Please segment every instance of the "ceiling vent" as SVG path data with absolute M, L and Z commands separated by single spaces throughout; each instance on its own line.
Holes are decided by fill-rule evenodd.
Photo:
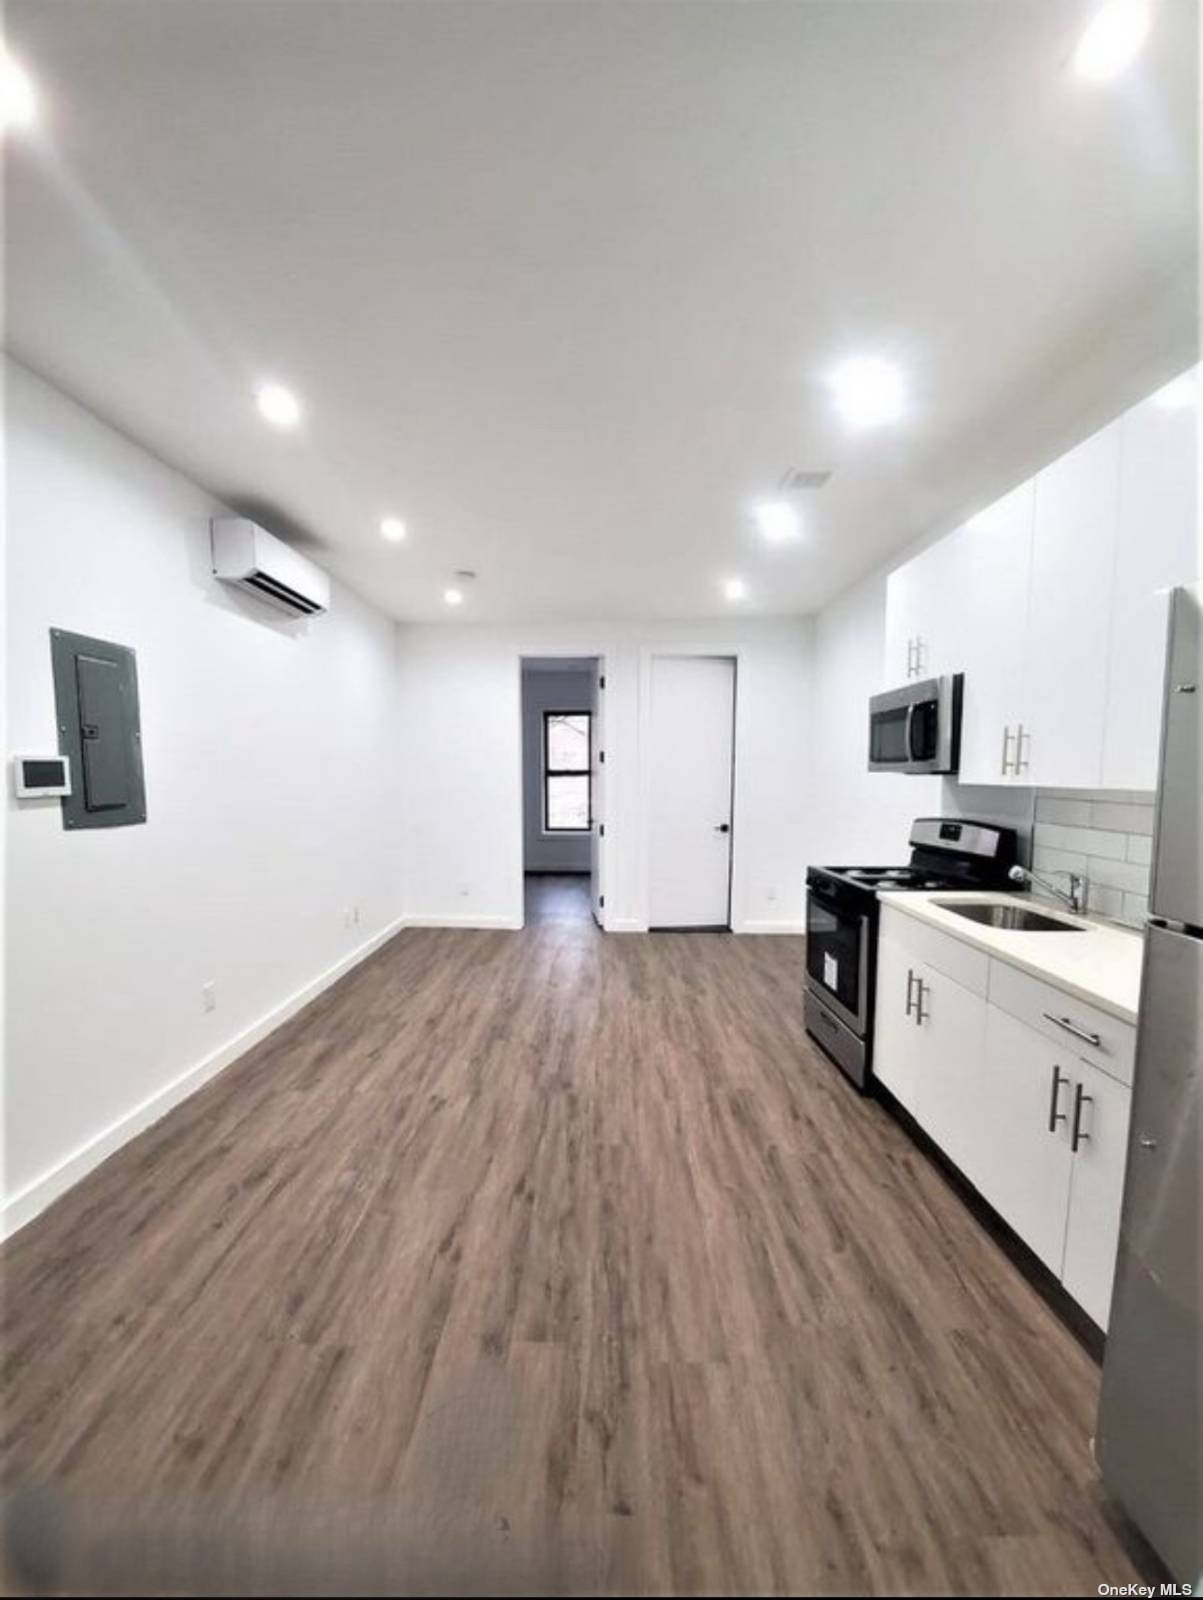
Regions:
M 211 525 L 213 573 L 221 580 L 230 583 L 291 614 L 307 616 L 327 612 L 330 601 L 330 581 L 327 574 L 295 550 L 246 518 L 213 518 Z
M 794 468 L 787 471 L 783 476 L 780 483 L 780 491 L 785 494 L 789 494 L 820 489 L 826 485 L 832 474 L 831 470 L 807 470 Z

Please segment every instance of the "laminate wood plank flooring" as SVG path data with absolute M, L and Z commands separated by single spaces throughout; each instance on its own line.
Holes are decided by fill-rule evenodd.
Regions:
M 1122 1521 L 1102 1495 L 1090 1452 L 1099 1371 L 925 1156 L 878 1104 L 860 1099 L 802 1032 L 802 940 L 705 934 L 601 935 L 589 919 L 550 916 L 514 933 L 408 929 L 55 1204 L 4 1247 L 4 1480 L 52 1485 L 117 1516 L 148 1505 L 221 1518 L 227 1551 L 251 1517 L 278 1516 L 299 1543 L 328 1516 L 363 1519 L 393 1551 L 433 1550 L 475 1584 L 537 1583 L 545 1560 L 580 1589 L 659 1593 L 1077 1594 L 1142 1577 Z

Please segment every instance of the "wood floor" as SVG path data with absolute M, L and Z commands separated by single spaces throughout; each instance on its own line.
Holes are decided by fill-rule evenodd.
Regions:
M 1083 1594 L 1140 1578 L 1098 1486 L 1090 1451 L 1098 1369 L 883 1109 L 858 1097 L 802 1033 L 800 939 L 715 935 L 602 936 L 587 918 L 547 917 L 520 933 L 409 929 L 214 1082 L 99 1169 L 5 1247 L 5 1479 L 55 1485 L 77 1498 L 52 1503 L 60 1585 L 103 1584 L 130 1528 L 146 1593 L 164 1556 L 147 1530 L 183 1526 L 179 1549 L 229 1563 L 258 1536 L 270 1556 L 346 1571 L 392 1561 L 380 1587 L 619 1590 L 653 1593 Z

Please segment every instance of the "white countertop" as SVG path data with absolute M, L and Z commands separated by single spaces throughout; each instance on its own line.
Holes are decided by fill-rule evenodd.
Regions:
M 899 891 L 882 890 L 877 894 L 881 902 L 929 924 L 958 939 L 1051 984 L 1132 1024 L 1137 1020 L 1143 947 L 1142 934 L 1091 918 L 1075 916 L 1056 905 L 1029 894 Z M 995 928 L 960 916 L 936 902 L 1001 902 L 1013 903 L 1062 917 L 1084 932 L 1027 932 Z

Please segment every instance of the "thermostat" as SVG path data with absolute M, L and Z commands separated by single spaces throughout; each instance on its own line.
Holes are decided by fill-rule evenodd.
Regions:
M 48 756 L 17 756 L 13 757 L 14 787 L 17 798 L 69 797 L 72 792 L 69 758 L 61 755 Z

